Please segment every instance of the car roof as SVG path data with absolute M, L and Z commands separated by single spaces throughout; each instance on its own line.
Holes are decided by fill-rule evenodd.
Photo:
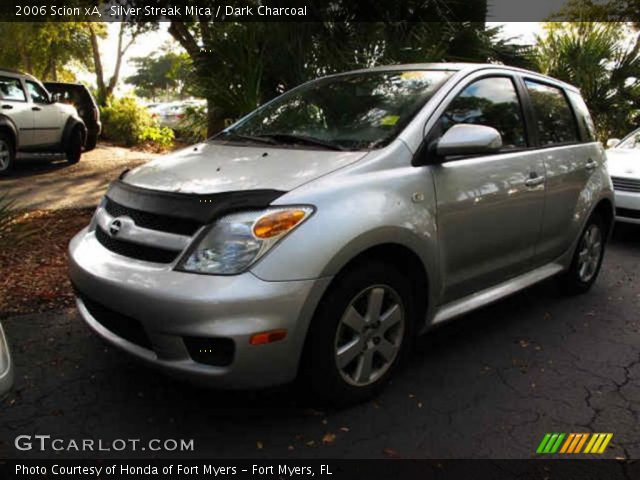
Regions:
M 419 70 L 439 70 L 457 72 L 467 74 L 486 69 L 497 69 L 515 72 L 528 77 L 544 81 L 572 91 L 579 92 L 578 88 L 565 82 L 546 75 L 521 68 L 498 64 L 482 63 L 457 63 L 439 62 L 437 63 L 423 63 L 401 64 L 379 66 L 363 69 L 359 69 L 336 74 L 337 75 L 356 73 L 361 73 L 375 71 Z
M 22 77 L 26 79 L 32 80 L 38 83 L 41 83 L 36 78 L 31 75 L 17 70 L 2 68 L 0 68 L 0 75 L 7 75 L 17 77 Z

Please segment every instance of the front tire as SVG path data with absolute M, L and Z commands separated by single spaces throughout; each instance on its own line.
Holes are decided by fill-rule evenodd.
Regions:
M 569 270 L 559 277 L 560 285 L 564 292 L 571 295 L 584 293 L 588 291 L 595 282 L 599 273 L 603 259 L 606 240 L 606 231 L 605 223 L 601 215 L 594 213 L 587 223 L 581 235 Z
M 15 151 L 14 144 L 10 136 L 5 133 L 0 133 L 0 176 L 4 176 L 9 174 L 13 168 L 15 163 Z
M 67 160 L 70 164 L 78 163 L 81 157 L 83 145 L 83 131 L 79 128 L 75 128 L 70 135 L 69 142 L 67 146 L 65 151 Z
M 414 315 L 415 308 L 408 279 L 392 265 L 375 261 L 367 264 L 360 264 L 348 270 L 337 278 L 323 298 L 310 327 L 304 352 L 301 379 L 322 402 L 341 406 L 363 401 L 376 395 L 391 377 L 408 352 L 413 336 Z

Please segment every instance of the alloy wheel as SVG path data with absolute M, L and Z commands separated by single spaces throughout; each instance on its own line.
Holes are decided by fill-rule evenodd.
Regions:
M 6 141 L 0 139 L 0 171 L 4 171 L 9 168 L 11 151 L 10 153 L 10 147 Z
M 387 285 L 376 285 L 367 288 L 355 296 L 345 310 L 338 325 L 335 341 L 335 361 L 341 376 L 348 383 L 354 386 L 361 387 L 373 384 L 385 374 L 394 363 L 401 348 L 404 335 L 406 318 L 404 305 L 398 293 Z
M 593 278 L 597 271 L 602 253 L 602 233 L 600 227 L 594 223 L 587 228 L 581 240 L 578 256 L 578 274 L 580 281 L 587 283 Z

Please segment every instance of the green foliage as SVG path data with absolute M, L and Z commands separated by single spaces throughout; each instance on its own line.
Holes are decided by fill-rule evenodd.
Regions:
M 166 52 L 158 56 L 140 57 L 131 59 L 137 68 L 136 74 L 125 79 L 126 82 L 135 86 L 136 94 L 140 96 L 154 99 L 158 96 L 171 97 L 183 97 L 187 92 L 188 79 L 193 73 L 191 61 L 186 53 Z
M 58 80 L 67 81 L 75 79 L 69 67 L 74 62 L 82 66 L 88 67 L 92 65 L 90 33 L 86 23 L 80 22 L 0 22 L 0 38 L 4 39 L 5 45 L 0 51 L 0 65 L 6 68 L 11 68 L 27 72 L 43 80 Z M 105 25 L 96 23 L 96 28 L 101 32 L 105 32 Z
M 205 106 L 188 106 L 185 110 L 185 115 L 179 126 L 179 133 L 186 140 L 190 142 L 198 142 L 207 138 L 207 111 Z
M 100 111 L 103 124 L 103 136 L 109 140 L 129 146 L 145 144 L 162 149 L 171 147 L 174 139 L 173 131 L 167 127 L 161 128 L 144 107 L 140 105 L 132 97 L 125 97 L 118 99 L 113 99 Z
M 637 40 L 629 46 L 626 38 L 624 24 L 619 23 L 577 22 L 550 22 L 545 25 L 545 34 L 537 39 L 535 58 L 538 68 L 544 73 L 572 84 L 579 88 L 594 118 L 599 139 L 604 140 L 612 136 L 622 136 L 634 127 L 638 119 L 638 102 L 640 102 L 640 45 Z

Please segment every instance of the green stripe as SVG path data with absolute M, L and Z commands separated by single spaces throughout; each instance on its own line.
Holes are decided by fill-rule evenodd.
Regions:
M 554 433 L 551 437 L 544 449 L 543 453 L 551 453 L 551 448 L 553 447 L 558 436 L 558 433 Z
M 565 433 L 560 433 L 555 444 L 552 448 L 550 452 L 551 453 L 556 453 L 558 449 L 559 449 L 563 439 L 565 438 Z
M 543 438 L 537 449 L 536 453 L 541 454 L 539 453 L 543 453 L 545 446 L 551 436 L 550 432 L 549 434 L 548 432 Z

